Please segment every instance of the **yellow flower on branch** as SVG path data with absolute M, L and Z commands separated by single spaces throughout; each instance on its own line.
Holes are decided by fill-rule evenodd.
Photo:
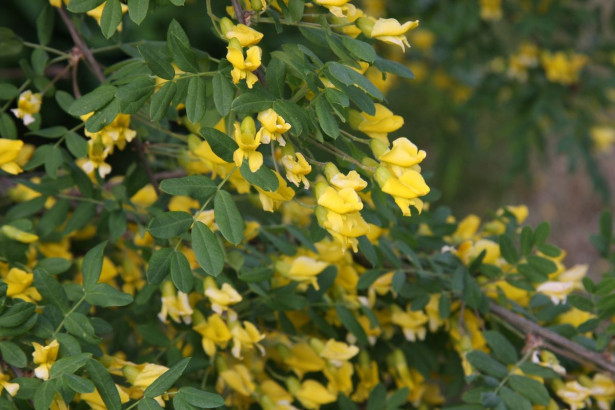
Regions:
M 263 38 L 263 34 L 243 24 L 238 24 L 233 26 L 230 30 L 225 33 L 225 37 L 229 40 L 236 39 L 242 47 L 246 47 L 253 46 L 259 43 L 262 38 Z
M 388 108 L 381 104 L 375 103 L 376 110 L 374 115 L 371 115 L 364 112 L 360 114 L 360 118 L 357 117 L 358 123 L 355 127 L 372 138 L 381 140 L 388 143 L 387 134 L 395 131 L 401 128 L 404 123 L 403 117 L 393 114 Z
M 318 409 L 322 405 L 334 402 L 337 398 L 337 396 L 333 394 L 321 384 L 314 380 L 307 380 L 301 383 L 299 390 L 295 392 L 295 396 L 306 409 Z
M 320 352 L 320 356 L 328 360 L 333 364 L 338 367 L 342 365 L 342 362 L 347 361 L 359 353 L 359 348 L 353 345 L 349 345 L 343 342 L 340 342 L 333 339 L 329 339 Z
M 51 368 L 56 361 L 60 345 L 58 341 L 54 339 L 49 345 L 43 346 L 33 341 L 34 352 L 32 353 L 34 365 L 35 364 L 39 365 L 34 371 L 36 377 L 45 380 L 49 380 L 49 372 Z
M 10 239 L 23 243 L 31 243 L 36 242 L 39 238 L 37 235 L 23 231 L 11 225 L 4 225 L 0 230 L 4 236 Z
M 19 140 L 15 140 L 3 138 L 0 138 L 0 169 L 12 175 L 16 175 L 22 172 L 22 169 L 17 162 L 18 156 L 24 145 L 23 141 Z
M 277 141 L 281 146 L 285 146 L 285 141 L 282 136 L 283 134 L 291 129 L 291 125 L 285 122 L 284 118 L 276 113 L 271 107 L 270 109 L 260 112 L 257 117 L 261 125 L 261 127 L 257 134 L 261 143 L 267 144 L 271 141 Z
M 290 187 L 279 173 L 275 171 L 273 171 L 278 180 L 278 188 L 275 192 L 267 191 L 257 186 L 254 186 L 259 193 L 259 199 L 264 211 L 273 212 L 280 207 L 282 203 L 292 200 L 296 192 Z
M 231 333 L 226 323 L 219 314 L 213 313 L 207 320 L 203 320 L 199 323 L 195 320 L 196 325 L 192 328 L 197 332 L 202 335 L 202 346 L 207 355 L 212 356 L 216 353 L 217 347 L 225 349 L 232 337 Z
M 393 18 L 380 18 L 377 20 L 370 18 L 362 17 L 357 22 L 359 27 L 367 36 L 390 44 L 397 45 L 404 51 L 406 46 L 411 47 L 405 34 L 409 31 L 414 29 L 419 26 L 419 21 L 409 21 L 401 25 L 399 21 Z
M 11 110 L 16 117 L 23 120 L 24 125 L 29 125 L 35 121 L 34 114 L 36 114 L 40 111 L 42 100 L 41 94 L 37 93 L 33 93 L 29 90 L 25 91 L 26 92 L 21 93 L 18 99 L 18 103 L 17 108 Z
M 188 299 L 188 295 L 180 291 L 176 293 L 173 283 L 169 281 L 165 281 L 162 286 L 162 305 L 160 313 L 158 314 L 158 318 L 163 322 L 167 323 L 167 316 L 170 316 L 173 321 L 178 322 L 182 321 L 187 324 L 191 324 L 191 316 L 193 312 L 192 308 Z
M 301 153 L 296 153 L 282 156 L 282 162 L 286 170 L 286 178 L 292 183 L 298 187 L 303 182 L 305 189 L 309 189 L 310 183 L 306 177 L 312 170 L 311 166 Z
M 244 159 L 247 159 L 251 172 L 255 172 L 263 165 L 263 155 L 256 150 L 260 145 L 260 138 L 256 132 L 254 120 L 250 117 L 245 117 L 240 125 L 237 121 L 234 125 L 235 129 L 234 136 L 239 148 L 234 152 L 233 157 L 235 163 L 239 168 L 242 164 Z
M 6 277 L 3 278 L 4 282 L 8 285 L 7 292 L 7 296 L 24 300 L 27 302 L 33 303 L 41 300 L 41 296 L 36 288 L 32 286 L 34 278 L 33 274 L 17 268 L 11 268 Z
M 19 390 L 21 386 L 17 383 L 11 383 L 9 382 L 10 378 L 9 375 L 4 374 L 0 369 L 0 392 L 1 394 L 2 390 L 6 390 L 10 396 L 15 396 Z
M 232 79 L 234 84 L 238 84 L 240 80 L 245 79 L 247 85 L 250 90 L 258 80 L 258 78 L 253 72 L 259 68 L 261 64 L 262 49 L 257 46 L 251 46 L 247 51 L 245 57 L 244 56 L 243 49 L 236 38 L 231 39 L 227 48 L 228 52 L 226 58 L 234 67 L 231 72 Z

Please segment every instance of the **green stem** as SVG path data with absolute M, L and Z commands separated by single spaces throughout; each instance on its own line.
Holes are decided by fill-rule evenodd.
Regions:
M 53 340 L 58 332 L 61 330 L 64 325 L 66 318 L 72 314 L 85 300 L 86 296 L 85 292 L 84 294 L 73 306 L 67 313 L 63 318 L 62 320 L 51 336 L 50 338 Z
M 500 382 L 499 384 L 493 392 L 497 394 L 499 391 L 505 384 L 513 373 L 524 363 L 530 358 L 534 350 L 530 349 L 523 355 L 523 356 L 514 366 L 508 373 Z
M 70 54 L 57 49 L 56 49 L 42 45 L 24 41 L 22 44 L 27 47 L 34 48 L 40 48 L 51 53 L 56 54 L 62 56 L 66 56 L 68 59 L 70 56 Z

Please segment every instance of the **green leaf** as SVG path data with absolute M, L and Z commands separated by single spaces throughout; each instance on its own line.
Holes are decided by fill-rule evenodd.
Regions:
M 519 260 L 519 256 L 514 244 L 511 238 L 507 234 L 502 234 L 499 238 L 500 251 L 505 260 L 511 264 L 515 264 Z
M 500 379 L 504 378 L 508 373 L 506 366 L 505 366 L 482 351 L 475 350 L 467 354 L 466 358 L 476 369 L 482 372 Z
M 79 116 L 91 113 L 100 109 L 107 105 L 114 98 L 117 88 L 109 85 L 102 85 L 91 92 L 84 95 L 80 98 L 74 101 L 69 108 L 69 114 L 75 116 Z
M 404 65 L 398 62 L 389 60 L 379 57 L 377 57 L 374 64 L 379 70 L 383 72 L 387 72 L 407 79 L 414 79 L 414 74 L 410 69 Z
M 146 16 L 149 6 L 149 0 L 128 0 L 127 4 L 128 6 L 128 10 L 129 16 L 134 23 L 138 24 L 139 26 Z
M 151 100 L 150 107 L 150 118 L 154 121 L 159 121 L 163 119 L 166 114 L 168 110 L 170 104 L 172 100 L 176 93 L 177 87 L 174 81 L 168 81 L 154 94 Z
M 599 224 L 600 230 L 600 234 L 607 242 L 607 243 L 611 241 L 613 232 L 613 224 L 612 215 L 610 211 L 603 211 L 600 216 Z
M 163 180 L 160 185 L 160 189 L 164 192 L 172 195 L 187 196 L 197 199 L 204 200 L 208 198 L 217 191 L 217 187 L 210 177 L 199 175 L 192 175 L 179 178 L 171 178 Z
M 548 222 L 544 221 L 538 225 L 534 232 L 533 241 L 533 245 L 541 245 L 545 243 L 548 238 L 550 234 L 550 226 Z
M 88 145 L 86 140 L 75 132 L 68 132 L 65 139 L 67 148 L 71 154 L 77 158 L 82 158 L 88 155 Z
M 25 400 L 30 400 L 34 398 L 35 393 L 38 388 L 42 384 L 42 380 L 32 377 L 19 377 L 11 380 L 11 382 L 18 383 L 20 386 L 20 388 L 15 397 L 15 398 Z
M 199 408 L 215 408 L 223 406 L 225 403 L 223 397 L 217 394 L 203 391 L 192 387 L 183 387 L 179 390 L 178 395 L 187 402 Z
M 336 139 L 339 135 L 339 127 L 332 112 L 332 108 L 326 99 L 319 96 L 314 102 L 314 106 L 317 118 L 320 126 L 325 133 L 332 138 Z
M 408 387 L 404 387 L 395 391 L 393 394 L 389 396 L 388 401 L 387 399 L 385 410 L 396 410 L 403 406 L 407 402 L 407 398 L 409 393 Z
M 115 119 L 117 115 L 120 111 L 120 103 L 118 99 L 113 99 L 112 101 L 100 110 L 93 115 L 87 119 L 85 126 L 86 130 L 90 132 L 98 132 L 111 123 Z
M 45 270 L 36 268 L 38 269 L 34 269 L 34 285 L 45 300 L 56 305 L 63 312 L 68 312 L 68 300 L 64 290 L 57 280 L 49 275 Z
M 121 4 L 119 0 L 107 0 L 105 4 L 101 18 L 100 24 L 101 30 L 104 36 L 108 39 L 114 34 L 122 19 L 122 11 Z
M 39 196 L 37 197 L 25 202 L 18 203 L 9 209 L 5 216 L 7 222 L 12 221 L 19 219 L 28 217 L 36 213 L 41 210 L 47 201 L 47 197 L 43 196 Z
M 86 362 L 91 358 L 92 354 L 90 353 L 82 353 L 77 355 L 66 357 L 61 358 L 54 363 L 50 370 L 50 378 L 54 379 L 59 378 L 67 374 L 72 374 L 86 365 Z
M 526 226 L 522 229 L 520 238 L 521 246 L 521 251 L 522 255 L 527 255 L 531 252 L 533 235 L 531 227 L 527 226 Z
M 175 70 L 171 64 L 162 53 L 150 45 L 148 43 L 137 47 L 138 51 L 144 59 L 146 64 L 153 73 L 155 75 L 167 80 L 173 80 L 175 76 Z
M 64 227 L 62 234 L 66 235 L 76 230 L 82 229 L 86 225 L 92 221 L 96 215 L 96 204 L 89 202 L 81 202 L 74 210 L 70 218 Z
M 205 83 L 203 79 L 199 77 L 193 77 L 189 79 L 188 90 L 186 98 L 186 113 L 189 120 L 194 123 L 198 123 L 205 114 L 206 102 L 206 94 Z
M 273 276 L 273 269 L 265 267 L 259 267 L 261 268 L 249 269 L 242 269 L 238 274 L 239 279 L 245 282 L 258 282 L 265 281 L 269 279 Z
M 109 227 L 109 237 L 112 242 L 116 242 L 122 237 L 125 232 L 127 228 L 127 223 L 126 214 L 123 209 L 117 209 L 109 213 L 108 225 Z
M 556 271 L 557 267 L 555 263 L 548 259 L 534 255 L 528 255 L 527 258 L 528 263 L 534 268 L 541 273 L 547 275 Z
M 172 387 L 173 385 L 182 374 L 187 366 L 191 358 L 185 358 L 181 360 L 155 380 L 152 384 L 147 387 L 144 392 L 144 397 L 153 398 L 158 396 L 164 393 Z
M 532 410 L 532 405 L 530 401 L 519 395 L 506 387 L 502 387 L 499 392 L 499 396 L 504 404 L 505 404 L 507 409 L 512 410 Z
M 213 128 L 201 128 L 201 134 L 208 143 L 215 154 L 226 162 L 234 163 L 233 154 L 239 147 L 236 142 L 225 134 Z
M 97 283 L 101 273 L 102 269 L 104 254 L 104 250 L 107 244 L 106 240 L 88 251 L 84 257 L 82 266 L 83 278 L 83 285 L 86 290 L 93 288 Z
M 286 100 L 278 100 L 274 102 L 273 107 L 274 111 L 284 119 L 287 123 L 291 124 L 291 128 L 290 132 L 299 135 L 309 130 L 310 126 L 309 122 L 310 120 L 305 109 L 297 104 Z
M 147 281 L 152 284 L 156 285 L 161 283 L 170 272 L 170 268 L 171 258 L 173 254 L 173 250 L 166 248 L 162 248 L 153 253 L 149 261 L 148 266 L 146 273 Z
M 349 331 L 357 338 L 358 342 L 362 344 L 367 345 L 367 336 L 365 332 L 359 323 L 348 308 L 341 305 L 336 305 L 335 310 L 336 308 L 337 315 L 344 327 Z
M 119 306 L 124 306 L 133 302 L 133 297 L 129 294 L 123 292 L 105 283 L 96 283 L 91 289 L 87 290 L 86 297 L 86 301 L 92 305 L 104 307 Z
M 235 94 L 235 89 L 233 85 L 222 73 L 218 72 L 214 76 L 212 80 L 214 102 L 216 109 L 221 116 L 226 116 L 230 112 Z
M 143 397 L 139 402 L 138 406 L 138 410 L 159 410 L 164 408 L 160 406 L 157 401 L 152 398 Z
M 181 211 L 172 211 L 168 212 L 162 213 L 152 219 L 149 225 L 149 231 L 154 237 L 162 239 L 168 239 L 176 237 L 188 230 L 193 222 L 193 218 L 191 214 Z
M 107 370 L 101 363 L 91 358 L 86 364 L 86 368 L 90 377 L 90 378 L 95 385 L 103 401 L 108 409 L 113 410 L 121 410 L 122 406 L 119 394 L 114 382 Z
M 383 408 L 386 402 L 386 396 L 387 392 L 385 387 L 382 383 L 378 383 L 371 392 L 366 405 L 366 410 L 379 410 Z
M 6 27 L 0 27 L 0 57 L 4 57 L 13 56 L 20 53 L 23 48 L 23 41 L 10 29 Z
M 131 102 L 137 102 L 149 97 L 153 93 L 155 86 L 155 80 L 149 74 L 146 76 L 137 78 L 119 88 L 116 93 L 116 98 L 117 98 L 126 103 Z
M 53 139 L 58 138 L 62 136 L 68 132 L 67 128 L 63 126 L 53 126 L 51 127 L 26 133 L 26 135 L 35 135 L 40 137 Z
M 51 408 L 51 404 L 54 396 L 57 390 L 57 384 L 56 380 L 47 380 L 38 387 L 34 396 L 34 406 L 35 410 L 47 410 Z
M 524 374 L 534 375 L 539 377 L 546 378 L 559 378 L 560 376 L 555 371 L 550 368 L 541 366 L 530 362 L 526 362 L 519 365 Z
M 355 86 L 363 90 L 371 96 L 381 101 L 384 97 L 380 90 L 364 76 L 351 68 L 337 62 L 327 62 L 328 72 L 327 70 L 329 79 L 330 76 L 348 86 Z
M 191 49 L 188 37 L 179 23 L 173 19 L 169 25 L 167 33 L 167 45 L 174 62 L 181 70 L 193 73 L 198 73 L 199 69 L 195 54 Z
M 0 352 L 2 356 L 2 360 L 10 365 L 18 368 L 22 368 L 26 367 L 28 362 L 27 358 L 25 354 L 17 344 L 9 341 L 2 341 L 0 344 Z
M 84 13 L 93 9 L 97 7 L 102 4 L 106 0 L 73 0 L 68 3 L 67 9 L 74 13 Z
M 4 311 L 0 317 L 0 327 L 15 327 L 25 322 L 34 314 L 35 306 L 34 304 L 22 301 L 15 304 Z
M 62 383 L 65 388 L 69 388 L 77 393 L 90 393 L 94 391 L 95 387 L 92 381 L 89 380 L 82 377 L 77 376 L 73 374 L 64 374 L 62 377 Z
M 2 100 L 6 101 L 16 97 L 19 95 L 19 89 L 15 86 L 13 84 L 5 83 L 0 83 L 0 100 Z
M 171 256 L 170 265 L 171 278 L 176 288 L 185 293 L 187 293 L 191 291 L 194 285 L 194 279 L 192 275 L 192 270 L 189 262 L 185 256 L 179 251 L 175 250 Z
M 193 248 L 197 261 L 207 274 L 214 276 L 220 275 L 224 266 L 224 258 L 225 254 L 224 249 L 219 242 L 214 233 L 210 230 L 208 226 L 203 223 L 196 221 L 193 226 L 191 235 Z
M 278 98 L 283 98 L 284 94 L 285 82 L 285 77 L 286 71 L 285 64 L 281 60 L 276 58 L 272 58 L 267 68 L 266 73 L 266 80 L 268 91 Z M 215 97 L 215 91 L 214 93 L 214 99 Z
M 100 341 L 95 335 L 95 331 L 89 319 L 84 314 L 74 311 L 65 317 L 64 325 L 67 331 L 74 336 L 82 339 L 89 343 L 96 344 Z
M 46 258 L 42 259 L 37 263 L 36 268 L 45 269 L 49 274 L 56 275 L 65 272 L 72 266 L 72 262 L 66 259 L 62 258 Z
M 48 154 L 45 158 L 44 167 L 45 167 L 45 171 L 50 178 L 55 179 L 57 178 L 57 171 L 59 167 L 63 164 L 63 157 L 62 152 L 60 148 L 54 145 L 49 149 Z
M 515 364 L 518 360 L 518 355 L 516 350 L 512 344 L 500 333 L 495 331 L 487 331 L 483 333 L 487 342 L 493 353 L 495 357 L 505 363 L 510 364 Z
M 47 4 L 46 4 L 37 18 L 36 21 L 37 36 L 41 45 L 46 45 L 51 41 L 52 34 L 54 27 L 55 16 L 55 12 L 54 8 Z
M 243 177 L 247 181 L 251 184 L 259 187 L 266 191 L 274 192 L 278 189 L 279 185 L 278 177 L 276 175 L 273 171 L 263 164 L 255 173 L 252 173 L 250 169 L 247 161 L 243 161 L 243 162 L 240 168 L 240 172 Z
M 342 42 L 345 48 L 352 54 L 356 57 L 367 62 L 372 63 L 377 59 L 377 55 L 372 45 L 362 41 L 358 40 L 352 38 L 347 36 L 342 36 Z
M 537 380 L 522 376 L 516 375 L 511 375 L 508 380 L 507 384 L 515 391 L 530 400 L 532 403 L 545 406 L 549 404 L 550 400 L 550 396 L 547 390 L 543 384 Z
M 216 223 L 218 226 L 223 237 L 233 244 L 238 245 L 242 240 L 244 236 L 244 230 L 245 226 L 244 221 L 231 195 L 227 191 L 219 190 L 214 199 L 214 214 Z
M 537 246 L 538 251 L 547 256 L 553 258 L 555 258 L 561 255 L 561 249 L 554 245 L 548 244 L 545 243 Z
M 235 98 L 230 108 L 235 112 L 241 115 L 245 115 L 266 110 L 272 107 L 273 99 L 266 93 L 258 89 L 255 89 L 247 93 L 244 93 Z

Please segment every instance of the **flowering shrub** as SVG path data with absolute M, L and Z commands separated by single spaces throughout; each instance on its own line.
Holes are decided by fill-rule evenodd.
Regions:
M 564 251 L 548 242 L 550 225 L 524 226 L 529 211 L 524 205 L 503 207 L 485 221 L 473 214 L 458 220 L 447 207 L 436 205 L 439 195 L 421 165 L 428 154 L 409 137 L 396 135 L 405 121 L 385 99 L 387 81 L 413 78 L 413 72 L 402 63 L 383 58 L 375 50 L 387 45 L 403 51 L 412 45 L 406 35 L 420 23 L 373 16 L 346 0 L 263 0 L 197 3 L 159 0 L 66 0 L 47 3 L 36 20 L 38 43 L 24 41 L 7 28 L 0 28 L 3 55 L 30 54 L 20 65 L 28 78 L 18 87 L 8 82 L 0 83 L 0 98 L 5 102 L 0 118 L 0 186 L 8 195 L 0 204 L 0 404 L 5 408 L 185 409 L 214 407 L 281 409 L 511 408 L 609 408 L 615 400 L 612 349 L 614 301 L 612 220 L 607 212 L 593 241 L 611 269 L 600 280 L 587 277 L 587 265 L 566 266 Z M 164 15 L 165 41 L 122 42 L 123 35 L 157 12 L 183 6 L 210 24 L 222 53 L 212 43 L 202 50 L 184 23 Z M 512 58 L 510 68 L 520 80 L 541 61 L 547 80 L 567 85 L 577 82 L 587 58 L 574 54 L 538 52 L 527 44 Z M 481 1 L 480 19 L 502 19 L 501 1 Z M 74 45 L 67 53 L 51 34 L 57 22 L 66 27 Z M 119 50 L 122 55 L 106 66 L 101 54 Z M 415 40 L 427 49 L 433 39 L 425 32 Z M 87 43 L 109 41 L 97 49 Z

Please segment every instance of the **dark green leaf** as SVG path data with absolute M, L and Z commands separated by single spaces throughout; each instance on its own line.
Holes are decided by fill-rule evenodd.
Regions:
M 514 244 L 511 238 L 508 235 L 504 234 L 499 236 L 500 251 L 505 260 L 511 264 L 515 264 L 519 260 L 519 256 Z
M 56 305 L 61 311 L 66 312 L 68 311 L 68 300 L 65 291 L 56 279 L 52 277 L 43 269 L 34 269 L 34 285 L 39 292 L 47 301 Z
M 130 294 L 124 293 L 117 289 L 105 283 L 97 283 L 87 291 L 86 297 L 86 301 L 92 305 L 104 307 L 119 306 L 124 306 L 133 302 L 133 298 Z
M 66 135 L 66 145 L 71 154 L 77 158 L 82 158 L 88 155 L 88 145 L 86 140 L 75 132 L 68 132 Z
M 530 400 L 532 403 L 545 406 L 549 404 L 550 400 L 550 396 L 547 390 L 543 384 L 537 380 L 522 376 L 516 375 L 511 375 L 508 380 L 507 384 L 515 391 Z
M 215 220 L 223 237 L 233 244 L 238 245 L 243 239 L 245 226 L 244 221 L 231 195 L 227 191 L 219 190 L 214 199 L 214 210 Z
M 2 360 L 10 365 L 14 366 L 18 368 L 22 368 L 26 367 L 28 362 L 27 358 L 25 354 L 18 345 L 12 342 L 8 341 L 2 341 L 0 344 L 0 352 L 2 356 Z
M 194 285 L 194 280 L 189 262 L 185 256 L 179 251 L 175 250 L 171 257 L 170 266 L 171 278 L 176 288 L 185 293 L 187 293 L 191 291 Z
M 221 273 L 224 266 L 224 257 L 225 253 L 223 248 L 213 232 L 203 223 L 197 221 L 194 224 L 191 235 L 192 239 L 192 244 L 196 259 L 199 264 L 208 275 L 216 276 Z
M 199 408 L 215 408 L 223 406 L 225 402 L 224 401 L 223 397 L 217 394 L 203 391 L 192 387 L 182 387 L 179 391 L 178 396 L 181 396 L 184 400 L 193 405 Z
M 115 119 L 117 115 L 120 111 L 120 103 L 118 99 L 113 99 L 112 101 L 100 110 L 86 120 L 85 127 L 87 131 L 92 132 L 98 132 L 111 123 Z
M 94 391 L 95 387 L 92 381 L 89 380 L 82 377 L 77 376 L 73 374 L 64 374 L 62 377 L 62 383 L 65 388 L 69 388 L 77 393 L 90 393 Z
M 321 97 L 317 97 L 314 102 L 314 106 L 317 118 L 320 126 L 325 133 L 329 136 L 335 139 L 339 136 L 339 127 L 335 118 L 332 113 L 332 109 L 327 100 Z
M 175 95 L 177 87 L 174 81 L 168 81 L 154 94 L 151 100 L 150 109 L 150 118 L 154 121 L 160 121 L 166 114 L 168 110 L 170 104 L 172 100 Z
M 86 364 L 86 368 L 91 379 L 94 383 L 103 401 L 108 409 L 113 410 L 121 410 L 122 407 L 118 391 L 114 382 L 107 370 L 101 363 L 91 358 Z
M 152 284 L 160 284 L 170 272 L 170 267 L 171 259 L 173 254 L 173 250 L 166 248 L 162 248 L 153 253 L 149 261 L 147 270 L 146 274 L 148 282 Z
M 34 304 L 25 302 L 19 302 L 10 307 L 4 311 L 0 317 L 0 327 L 15 327 L 25 322 L 34 314 L 35 306 Z
M 117 88 L 109 85 L 102 85 L 91 92 L 74 101 L 69 108 L 69 114 L 76 116 L 85 115 L 98 110 L 105 106 L 114 98 Z
M 172 387 L 173 385 L 182 374 L 187 366 L 191 358 L 185 358 L 181 360 L 155 380 L 152 384 L 147 387 L 144 392 L 144 396 L 148 398 L 153 398 L 158 396 L 164 393 Z
M 107 0 L 105 4 L 101 18 L 100 24 L 101 30 L 104 36 L 108 39 L 114 34 L 122 19 L 122 11 L 121 4 L 119 0 Z
M 476 369 L 482 372 L 500 379 L 504 377 L 508 374 L 507 368 L 502 364 L 485 353 L 481 351 L 476 350 L 467 354 L 466 358 Z
M 235 94 L 235 89 L 233 85 L 222 73 L 218 72 L 212 79 L 213 91 L 213 98 L 216 109 L 220 115 L 225 116 L 229 113 L 232 105 Z
M 66 357 L 59 359 L 54 363 L 50 370 L 50 378 L 54 379 L 59 378 L 67 374 L 72 374 L 81 368 L 86 365 L 86 363 L 92 355 L 91 353 L 82 353 L 77 355 Z
M 106 0 L 72 0 L 67 7 L 68 10 L 74 13 L 84 13 L 93 9 L 97 7 Z
M 372 63 L 377 59 L 377 55 L 372 45 L 359 40 L 354 39 L 350 37 L 344 36 L 342 38 L 342 42 L 345 48 L 352 54 L 356 57 L 367 62 Z
M 35 131 L 28 132 L 26 135 L 35 135 L 40 137 L 53 139 L 58 138 L 62 136 L 68 132 L 67 128 L 62 126 L 53 126 L 51 127 Z
M 186 101 L 186 113 L 189 120 L 194 123 L 199 122 L 205 113 L 206 103 L 206 94 L 205 83 L 203 79 L 199 77 L 193 77 L 189 79 Z
M 168 239 L 176 237 L 187 231 L 193 222 L 193 218 L 191 214 L 181 211 L 172 211 L 168 212 L 162 213 L 152 219 L 149 225 L 149 231 L 154 237 L 162 239 Z
M 138 410 L 158 410 L 163 409 L 157 401 L 152 398 L 143 397 L 139 402 L 138 406 Z
M 168 27 L 167 36 L 167 45 L 173 59 L 176 64 L 181 70 L 193 73 L 199 73 L 199 68 L 196 59 L 196 55 L 191 49 L 188 37 L 179 23 L 173 19 Z
M 57 390 L 57 385 L 56 380 L 47 380 L 38 387 L 34 396 L 34 406 L 35 410 L 47 410 L 51 408 L 51 404 L 54 396 Z
M 225 134 L 213 128 L 201 128 L 201 134 L 208 143 L 215 154 L 226 162 L 233 162 L 233 153 L 239 148 L 236 142 Z
M 104 249 L 108 241 L 104 241 L 87 252 L 84 258 L 82 266 L 83 278 L 83 285 L 86 290 L 93 288 L 97 283 L 101 273 L 102 269 L 104 253 Z
M 365 332 L 359 323 L 353 315 L 350 310 L 345 307 L 341 305 L 336 305 L 336 309 L 337 315 L 340 320 L 346 329 L 352 333 L 357 339 L 359 343 L 367 345 L 367 336 Z
M 171 64 L 162 53 L 150 45 L 146 44 L 137 47 L 139 52 L 152 72 L 157 76 L 167 80 L 173 80 L 175 76 L 175 70 Z
M 500 333 L 495 331 L 487 331 L 483 333 L 487 342 L 493 353 L 495 357 L 505 363 L 509 364 L 513 364 L 517 362 L 518 358 L 517 352 L 513 345 Z
M 212 181 L 210 177 L 198 175 L 185 176 L 187 177 L 164 179 L 159 186 L 162 191 L 172 195 L 187 196 L 197 199 L 204 200 L 210 197 L 217 189 L 216 184 Z
M 257 186 L 266 191 L 274 192 L 278 189 L 279 185 L 279 181 L 277 176 L 273 171 L 263 164 L 255 173 L 252 173 L 250 169 L 247 161 L 243 161 L 240 170 L 241 174 L 244 178 L 247 181 L 251 184 Z
M 129 15 L 132 21 L 139 26 L 146 16 L 149 6 L 149 0 L 128 0 L 127 2 Z
M 261 91 L 257 91 L 253 90 L 253 91 L 239 95 L 233 102 L 231 108 L 236 113 L 243 115 L 263 111 L 272 107 L 273 99 L 268 95 Z
M 375 61 L 375 65 L 379 70 L 383 72 L 387 72 L 392 74 L 397 75 L 403 78 L 412 79 L 414 78 L 414 74 L 409 68 L 402 64 L 398 62 L 384 59 L 379 57 L 377 57 Z

